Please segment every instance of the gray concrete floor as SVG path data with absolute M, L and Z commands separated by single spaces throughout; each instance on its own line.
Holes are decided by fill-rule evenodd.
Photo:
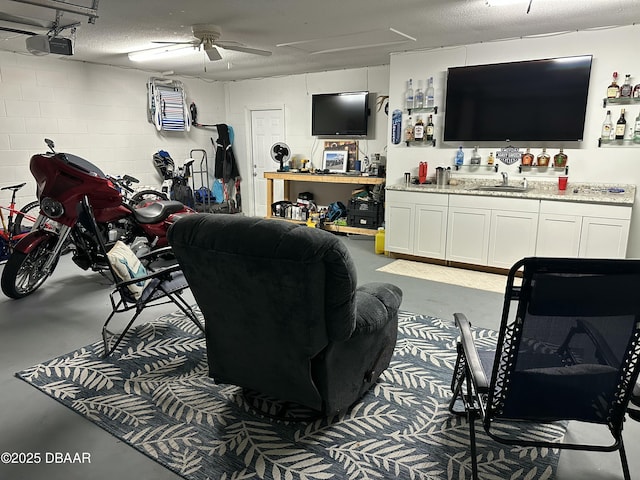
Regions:
M 90 478 L 96 480 L 131 479 L 177 480 L 179 477 L 98 427 L 14 376 L 15 372 L 99 340 L 101 327 L 110 309 L 108 298 L 110 287 L 107 281 L 97 273 L 81 271 L 66 255 L 61 261 L 56 271 L 40 290 L 29 297 L 16 301 L 0 296 L 0 452 L 75 453 L 90 453 L 91 463 L 75 464 L 0 465 L 0 480 L 62 480 Z M 386 281 L 398 285 L 404 291 L 403 310 L 450 319 L 455 311 L 465 312 L 475 326 L 498 329 L 502 303 L 502 295 L 378 272 L 377 268 L 394 260 L 374 253 L 374 243 L 372 237 L 350 236 L 343 238 L 356 262 L 360 284 L 372 281 Z M 622 478 L 618 454 L 562 451 L 557 480 L 617 480 Z M 630 420 L 625 427 L 625 439 L 633 479 L 640 479 L 640 424 Z M 176 309 L 169 305 L 146 310 L 139 322 L 143 322 Z M 567 435 L 574 437 L 585 434 L 596 442 L 601 432 L 572 427 Z

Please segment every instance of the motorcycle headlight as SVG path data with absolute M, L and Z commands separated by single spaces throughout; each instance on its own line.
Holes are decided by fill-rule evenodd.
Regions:
M 60 217 L 64 214 L 64 209 L 63 204 L 49 197 L 46 197 L 41 200 L 40 205 L 41 209 L 47 217 L 55 219 Z

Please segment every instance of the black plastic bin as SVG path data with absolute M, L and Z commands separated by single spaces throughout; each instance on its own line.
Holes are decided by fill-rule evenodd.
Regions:
M 348 226 L 361 228 L 376 229 L 382 226 L 384 221 L 384 205 L 380 202 L 371 200 L 367 201 L 355 199 L 350 199 L 347 211 L 347 222 Z

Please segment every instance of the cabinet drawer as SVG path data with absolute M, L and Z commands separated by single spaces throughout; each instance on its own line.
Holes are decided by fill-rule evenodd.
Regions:
M 631 218 L 632 208 L 628 206 L 592 204 L 588 203 L 560 202 L 542 200 L 540 203 L 540 213 L 570 215 L 607 218 L 628 220 Z
M 505 198 L 469 195 L 450 195 L 449 205 L 453 207 L 476 208 L 491 210 L 529 212 L 534 213 L 538 213 L 539 209 L 539 200 L 516 198 Z
M 424 204 L 442 206 L 447 206 L 449 202 L 449 194 L 413 192 L 406 191 L 386 190 L 386 202 L 390 202 L 420 204 Z

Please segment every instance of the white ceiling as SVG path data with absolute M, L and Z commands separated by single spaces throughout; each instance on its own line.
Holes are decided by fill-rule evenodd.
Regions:
M 61 24 L 81 22 L 76 32 L 75 54 L 69 59 L 131 67 L 157 72 L 173 71 L 178 74 L 217 80 L 235 80 L 387 64 L 391 52 L 436 48 L 519 37 L 640 23 L 640 0 L 532 0 L 530 13 L 526 13 L 529 0 L 522 0 L 519 5 L 489 8 L 484 0 L 102 0 L 98 4 L 98 18 L 90 25 L 86 17 L 68 13 L 62 15 Z M 190 57 L 145 63 L 132 63 L 127 56 L 127 52 L 154 47 L 153 41 L 192 41 L 191 24 L 210 23 L 222 27 L 222 41 L 237 41 L 247 46 L 272 51 L 272 56 L 267 57 L 222 50 L 223 60 L 209 62 L 204 52 L 194 52 Z M 46 25 L 56 18 L 55 10 L 11 0 L 0 0 L 0 26 L 42 33 L 47 31 L 33 25 L 6 22 L 7 15 L 26 17 Z M 0 31 L 0 50 L 26 52 L 25 35 Z M 92 7 L 92 0 L 70 0 L 75 5 Z M 59 0 L 30 0 L 55 5 Z

